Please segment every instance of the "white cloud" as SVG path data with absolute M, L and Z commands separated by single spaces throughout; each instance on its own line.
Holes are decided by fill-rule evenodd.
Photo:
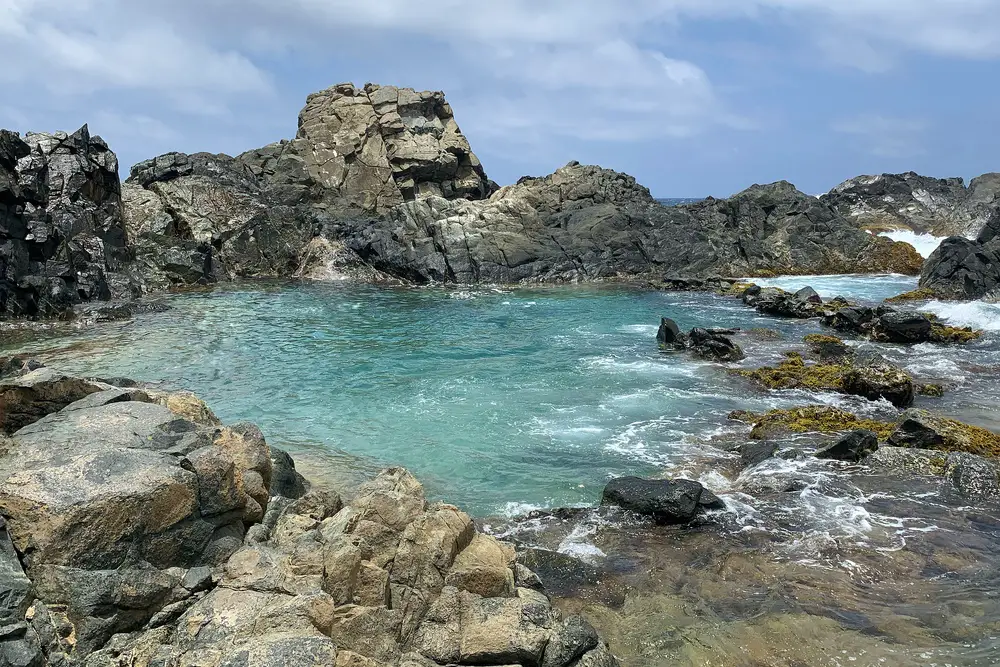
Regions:
M 860 147 L 875 156 L 883 158 L 907 158 L 923 154 L 925 150 L 921 143 L 928 124 L 922 120 L 909 118 L 889 117 L 876 114 L 867 114 L 839 121 L 833 124 L 832 128 L 835 132 L 855 136 L 860 142 Z

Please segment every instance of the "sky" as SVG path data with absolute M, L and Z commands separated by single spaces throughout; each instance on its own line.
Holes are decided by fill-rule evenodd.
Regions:
M 71 0 L 0 0 L 0 126 L 20 132 L 74 130 L 86 122 L 117 151 L 124 176 L 131 164 L 169 151 L 237 153 L 295 135 L 298 113 L 308 93 L 347 81 L 445 91 L 459 124 L 492 179 L 504 185 L 524 175 L 544 175 L 573 159 L 628 172 L 660 197 L 726 196 L 754 184 L 786 179 L 814 195 L 858 174 L 912 171 L 933 176 L 973 176 L 1000 168 L 1000 0 L 421 0 Z

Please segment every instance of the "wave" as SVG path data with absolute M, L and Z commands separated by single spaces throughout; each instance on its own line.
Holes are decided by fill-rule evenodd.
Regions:
M 921 309 L 931 312 L 955 326 L 966 326 L 989 331 L 1000 331 L 1000 303 L 989 303 L 981 301 L 961 302 L 952 302 L 932 301 Z
M 917 233 L 911 230 L 895 230 L 888 232 L 882 232 L 880 235 L 896 241 L 906 242 L 913 246 L 922 257 L 927 258 L 932 254 L 946 237 L 940 237 L 929 234 L 925 234 Z

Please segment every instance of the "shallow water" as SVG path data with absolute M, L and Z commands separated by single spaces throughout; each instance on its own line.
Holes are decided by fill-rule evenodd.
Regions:
M 260 424 L 271 443 L 290 449 L 310 476 L 325 476 L 333 486 L 390 465 L 406 465 L 423 480 L 431 495 L 459 504 L 508 537 L 586 559 L 602 571 L 610 590 L 623 591 L 609 608 L 603 592 L 566 591 L 561 604 L 587 613 L 631 665 L 991 665 L 1000 632 L 1000 511 L 943 494 L 941 479 L 882 473 L 814 459 L 774 460 L 740 473 L 727 447 L 745 437 L 746 427 L 725 419 L 732 409 L 762 410 L 821 402 L 884 418 L 896 414 L 890 405 L 830 394 L 757 391 L 721 366 L 657 351 L 654 338 L 660 316 L 673 317 L 682 326 L 740 327 L 747 368 L 771 362 L 820 327 L 817 322 L 763 318 L 734 299 L 699 293 L 658 293 L 618 286 L 513 289 L 389 289 L 322 283 L 261 283 L 170 297 L 171 311 L 19 344 L 60 369 L 94 375 L 125 376 L 198 392 L 225 421 L 252 420 Z M 967 346 L 882 346 L 878 348 L 924 381 L 944 382 L 951 390 L 944 400 L 920 398 L 917 403 L 999 431 L 1000 341 L 996 304 L 940 304 L 919 306 L 991 330 L 984 339 Z M 515 518 L 537 508 L 595 505 L 608 478 L 625 474 L 683 476 L 698 479 L 723 496 L 728 507 L 699 530 L 670 530 L 627 524 L 590 512 L 563 523 Z M 788 277 L 760 282 L 872 302 L 915 288 L 915 278 L 899 276 Z M 770 478 L 797 478 L 801 492 L 761 493 Z M 823 440 L 801 435 L 781 444 L 809 452 Z

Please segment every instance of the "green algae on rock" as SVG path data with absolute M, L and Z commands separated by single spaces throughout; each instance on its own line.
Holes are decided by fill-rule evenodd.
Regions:
M 737 411 L 730 414 L 730 419 L 753 425 L 750 435 L 751 439 L 765 439 L 795 433 L 835 433 L 858 430 L 868 430 L 877 434 L 880 440 L 886 440 L 895 430 L 895 424 L 868 419 L 863 419 L 848 411 L 829 406 L 814 405 L 795 408 L 773 410 L 763 414 L 757 414 L 744 411 Z
M 889 444 L 895 446 L 928 449 L 950 452 L 964 452 L 987 457 L 1000 457 L 1000 434 L 950 418 L 933 414 L 925 410 L 913 410 L 905 412 L 899 426 L 888 439 Z
M 886 299 L 884 303 L 900 303 L 929 300 L 936 298 L 936 291 L 926 288 L 918 288 Z

